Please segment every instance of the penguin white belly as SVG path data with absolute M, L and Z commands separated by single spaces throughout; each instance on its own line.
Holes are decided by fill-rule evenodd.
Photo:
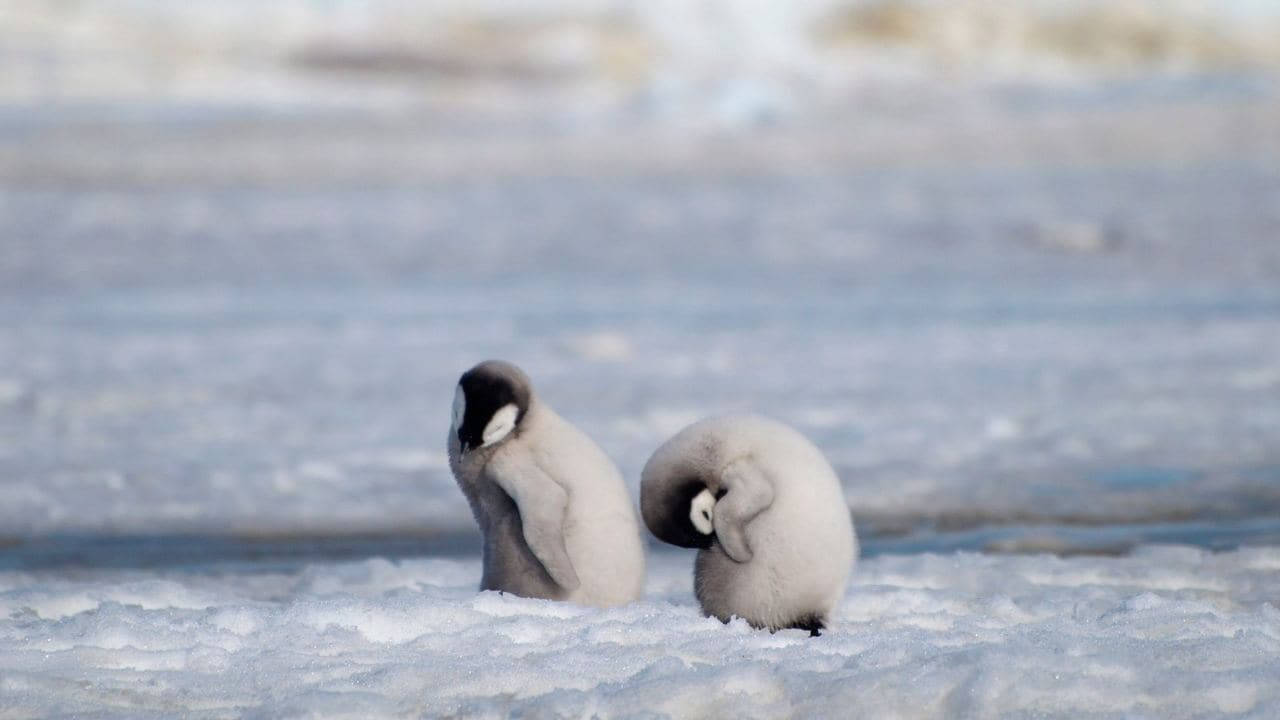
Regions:
M 615 606 L 636 600 L 642 595 L 645 577 L 645 560 L 639 520 L 621 475 L 598 447 L 576 429 L 556 416 L 544 418 L 548 427 L 556 426 L 556 432 L 540 445 L 539 460 L 562 470 L 562 474 L 574 480 L 567 488 L 569 503 L 564 527 L 565 549 L 581 581 L 581 586 L 565 595 L 564 600 L 594 606 Z
M 568 601 L 599 607 L 608 607 L 624 604 L 641 598 L 644 586 L 644 553 L 637 534 L 633 531 L 636 521 L 630 512 L 601 513 L 597 510 L 589 511 L 590 517 L 584 519 L 574 518 L 578 514 L 571 509 L 570 518 L 566 524 L 566 549 L 581 579 L 581 586 L 564 597 Z

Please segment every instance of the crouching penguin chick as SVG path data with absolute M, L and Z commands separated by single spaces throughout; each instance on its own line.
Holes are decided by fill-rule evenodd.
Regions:
M 797 627 L 818 636 L 842 597 L 858 551 L 849 511 L 837 476 L 819 450 L 798 432 L 776 421 L 757 416 L 730 416 L 706 419 L 685 428 L 661 446 L 648 461 L 642 473 L 641 512 L 649 531 L 666 543 L 699 549 L 695 566 L 695 593 L 705 613 L 726 622 L 735 616 L 768 631 Z

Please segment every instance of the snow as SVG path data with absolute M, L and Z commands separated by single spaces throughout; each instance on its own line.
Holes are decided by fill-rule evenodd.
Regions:
M 1266 134 L 1248 135 L 1262 150 L 1211 130 L 1189 156 L 1173 134 L 1109 163 L 1003 149 L 979 164 L 907 154 L 894 167 L 735 175 L 706 170 L 597 179 L 538 174 L 487 181 L 370 183 L 309 179 L 306 166 L 275 168 L 297 185 L 224 183 L 162 165 L 159 184 L 122 182 L 99 158 L 112 141 L 80 134 L 71 166 L 43 166 L 21 131 L 4 136 L 7 150 L 50 172 L 48 185 L 7 179 L 0 216 L 0 717 L 613 716 L 848 716 L 1269 717 L 1280 713 L 1280 455 L 1277 213 L 1280 184 Z M 447 470 L 442 442 L 458 372 L 492 355 L 520 361 L 548 401 L 602 444 L 632 485 L 650 451 L 683 425 L 710 413 L 757 410 L 796 425 L 833 460 L 868 550 L 827 637 L 762 633 L 701 618 L 691 596 L 689 555 L 654 555 L 646 600 L 606 611 L 480 594 L 471 515 Z M 1115 121 L 1121 135 L 1187 109 L 1155 103 Z M 939 553 L 951 549 L 1126 554 L 1116 557 Z M 1275 108 L 1262 101 L 1230 118 L 1270 128 Z M 1033 111 L 1005 108 L 992 119 L 1014 129 Z M 1079 121 L 1072 108 L 1043 111 Z
M 0 13 L 0 717 L 654 716 L 701 717 L 1280 717 L 1280 132 L 1275 2 L 1033 2 L 992 14 L 989 3 L 523 1 L 513 17 L 508 2 L 103 2 L 25 4 Z M 840 475 L 864 551 L 832 630 L 819 639 L 702 619 L 691 595 L 691 554 L 654 551 L 645 600 L 606 611 L 479 592 L 474 522 L 448 471 L 443 442 L 457 374 L 488 356 L 521 363 L 546 401 L 602 444 L 634 492 L 648 453 L 685 425 L 713 413 L 762 412 L 794 425 L 824 451 Z
M 582 716 L 771 717 L 860 714 L 902 717 L 1035 715 L 1049 717 L 1115 716 L 1204 717 L 1280 713 L 1280 549 L 1256 548 L 1216 554 L 1186 547 L 1152 546 L 1124 558 L 920 554 L 876 557 L 860 563 L 832 629 L 816 640 L 797 630 L 770 634 L 701 617 L 691 593 L 691 553 L 654 553 L 646 597 L 641 603 L 605 610 L 475 591 L 480 569 L 475 559 L 408 559 L 314 564 L 289 572 L 174 570 L 164 571 L 0 572 L 0 718 L 52 715 L 162 717 L 178 712 L 190 717 L 435 716 Z

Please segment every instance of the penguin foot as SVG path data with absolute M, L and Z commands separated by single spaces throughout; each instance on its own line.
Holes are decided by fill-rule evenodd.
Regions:
M 810 637 L 819 637 L 826 628 L 823 618 L 817 615 L 809 615 L 798 618 L 791 624 L 786 627 L 795 629 L 806 630 L 810 633 Z

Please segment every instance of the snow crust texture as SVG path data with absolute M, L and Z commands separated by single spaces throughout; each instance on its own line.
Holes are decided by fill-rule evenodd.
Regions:
M 1152 546 L 1124 558 L 920 554 L 872 558 L 860 564 L 831 630 L 816 640 L 797 630 L 770 634 L 701 617 L 690 591 L 690 554 L 659 554 L 653 559 L 646 600 L 609 611 L 474 591 L 478 561 L 429 559 L 313 565 L 295 573 L 88 571 L 77 573 L 0 572 L 0 718 L 76 715 L 80 717 L 506 717 L 997 717 L 1274 717 L 1280 710 L 1280 549 L 1254 548 L 1219 554 L 1179 546 Z

